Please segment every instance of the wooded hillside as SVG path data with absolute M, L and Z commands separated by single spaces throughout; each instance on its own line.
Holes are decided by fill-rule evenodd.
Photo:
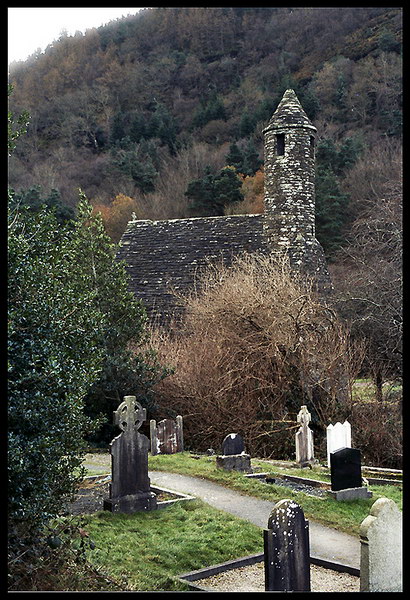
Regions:
M 317 152 L 317 234 L 329 256 L 340 246 L 370 187 L 361 190 L 359 199 L 349 176 L 361 161 L 394 160 L 400 149 L 402 80 L 401 60 L 402 10 L 395 8 L 228 8 L 153 8 L 72 37 L 63 35 L 43 53 L 10 67 L 10 83 L 15 87 L 9 103 L 15 114 L 27 109 L 31 116 L 29 130 L 10 160 L 10 184 L 19 202 L 58 204 L 74 209 L 80 187 L 102 213 L 111 237 L 117 242 L 132 212 L 143 218 L 173 218 L 206 214 L 262 211 L 263 184 L 261 131 L 287 88 L 293 86 L 305 110 L 318 129 Z M 226 200 L 214 199 L 221 176 L 229 187 L 226 166 L 232 166 L 242 181 L 242 196 L 226 193 Z M 395 177 L 389 165 L 385 165 L 385 184 Z

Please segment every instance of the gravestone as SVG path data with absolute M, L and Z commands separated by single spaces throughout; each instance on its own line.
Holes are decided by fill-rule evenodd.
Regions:
M 241 435 L 237 433 L 229 433 L 224 439 L 222 443 L 222 455 L 231 455 L 240 454 L 244 452 L 245 448 L 243 439 Z
M 351 448 L 344 448 L 331 453 L 330 454 L 331 484 L 331 490 L 327 493 L 338 500 L 350 500 L 358 498 L 367 498 L 372 496 L 372 492 L 368 491 L 366 486 L 362 486 L 361 465 L 361 461 L 360 450 Z
M 248 473 L 252 473 L 252 470 L 250 460 L 250 455 L 245 453 L 245 448 L 243 439 L 241 435 L 236 433 L 226 435 L 222 443 L 222 455 L 216 456 L 216 464 L 217 468 L 221 468 L 229 471 L 234 470 Z
M 309 525 L 300 506 L 293 500 L 284 499 L 278 502 L 274 507 L 268 520 L 268 529 L 264 529 L 264 556 L 265 578 L 265 591 L 285 591 L 289 592 L 310 591 L 310 562 Z
M 302 466 L 310 464 L 315 461 L 314 460 L 313 433 L 309 426 L 311 420 L 311 416 L 307 409 L 306 405 L 302 405 L 297 417 L 297 422 L 301 425 L 295 437 L 296 447 L 296 462 Z
M 376 500 L 371 508 L 370 513 L 362 522 L 360 528 L 361 553 L 360 566 L 360 592 L 402 592 L 402 566 L 403 562 L 402 553 L 402 514 L 393 500 L 382 497 Z
M 183 421 L 182 416 L 178 415 L 175 420 L 171 419 L 163 419 L 157 425 L 155 420 L 150 420 L 151 453 L 153 456 L 157 454 L 171 454 L 183 451 Z
M 330 453 L 343 448 L 351 448 L 351 427 L 350 423 L 346 420 L 343 424 L 338 422 L 334 425 L 330 424 L 327 428 L 327 463 L 330 468 Z
M 152 510 L 157 508 L 157 502 L 156 495 L 150 490 L 150 480 L 148 476 L 148 459 L 149 439 L 138 431 L 146 417 L 146 412 L 136 400 L 136 396 L 125 396 L 123 401 L 114 412 L 114 424 L 119 426 L 122 431 L 120 435 L 113 439 L 110 445 L 112 471 L 109 498 L 104 500 L 103 509 L 116 512 L 132 513 L 143 510 Z

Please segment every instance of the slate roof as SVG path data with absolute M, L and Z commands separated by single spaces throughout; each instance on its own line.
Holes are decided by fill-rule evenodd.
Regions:
M 277 108 L 264 131 L 265 132 L 271 129 L 279 129 L 291 127 L 306 127 L 311 129 L 315 132 L 317 131 L 306 114 L 293 89 L 288 89 L 285 92 Z
M 172 289 L 179 293 L 185 293 L 191 289 L 200 269 L 206 265 L 209 260 L 230 264 L 232 257 L 245 252 L 268 252 L 263 226 L 264 214 L 255 214 L 163 220 L 135 220 L 129 222 L 120 242 L 117 258 L 126 261 L 126 269 L 130 276 L 130 285 L 137 298 L 143 301 L 151 318 L 158 316 L 161 320 L 165 320 L 173 313 L 179 314 L 181 303 L 171 292 Z

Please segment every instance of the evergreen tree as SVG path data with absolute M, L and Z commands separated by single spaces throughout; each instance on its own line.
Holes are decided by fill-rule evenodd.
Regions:
M 249 113 L 246 108 L 242 115 L 239 124 L 239 137 L 242 138 L 248 137 L 254 130 L 256 124 L 255 120 Z
M 243 153 L 243 158 L 242 171 L 243 175 L 252 176 L 257 172 L 261 166 L 263 162 L 260 158 L 254 143 L 252 139 L 250 139 Z
M 195 180 L 189 183 L 185 194 L 191 201 L 191 211 L 196 216 L 218 216 L 224 214 L 224 207 L 230 204 L 243 200 L 243 195 L 240 190 L 242 182 L 236 173 L 234 168 L 230 167 L 223 168 L 217 175 L 213 175 L 209 166 L 208 166 L 202 179 Z
M 235 142 L 230 144 L 229 151 L 225 157 L 225 161 L 228 166 L 233 166 L 238 172 L 242 172 L 243 156 L 241 151 Z

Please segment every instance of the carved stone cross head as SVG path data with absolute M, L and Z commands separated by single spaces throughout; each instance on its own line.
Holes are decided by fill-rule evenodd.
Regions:
M 311 415 L 307 409 L 306 405 L 302 405 L 300 410 L 297 416 L 297 422 L 301 424 L 301 426 L 302 426 L 306 425 L 307 427 L 311 420 Z
M 114 424 L 119 426 L 124 432 L 138 430 L 146 419 L 146 409 L 141 406 L 137 401 L 135 396 L 125 396 L 123 401 L 114 412 Z

